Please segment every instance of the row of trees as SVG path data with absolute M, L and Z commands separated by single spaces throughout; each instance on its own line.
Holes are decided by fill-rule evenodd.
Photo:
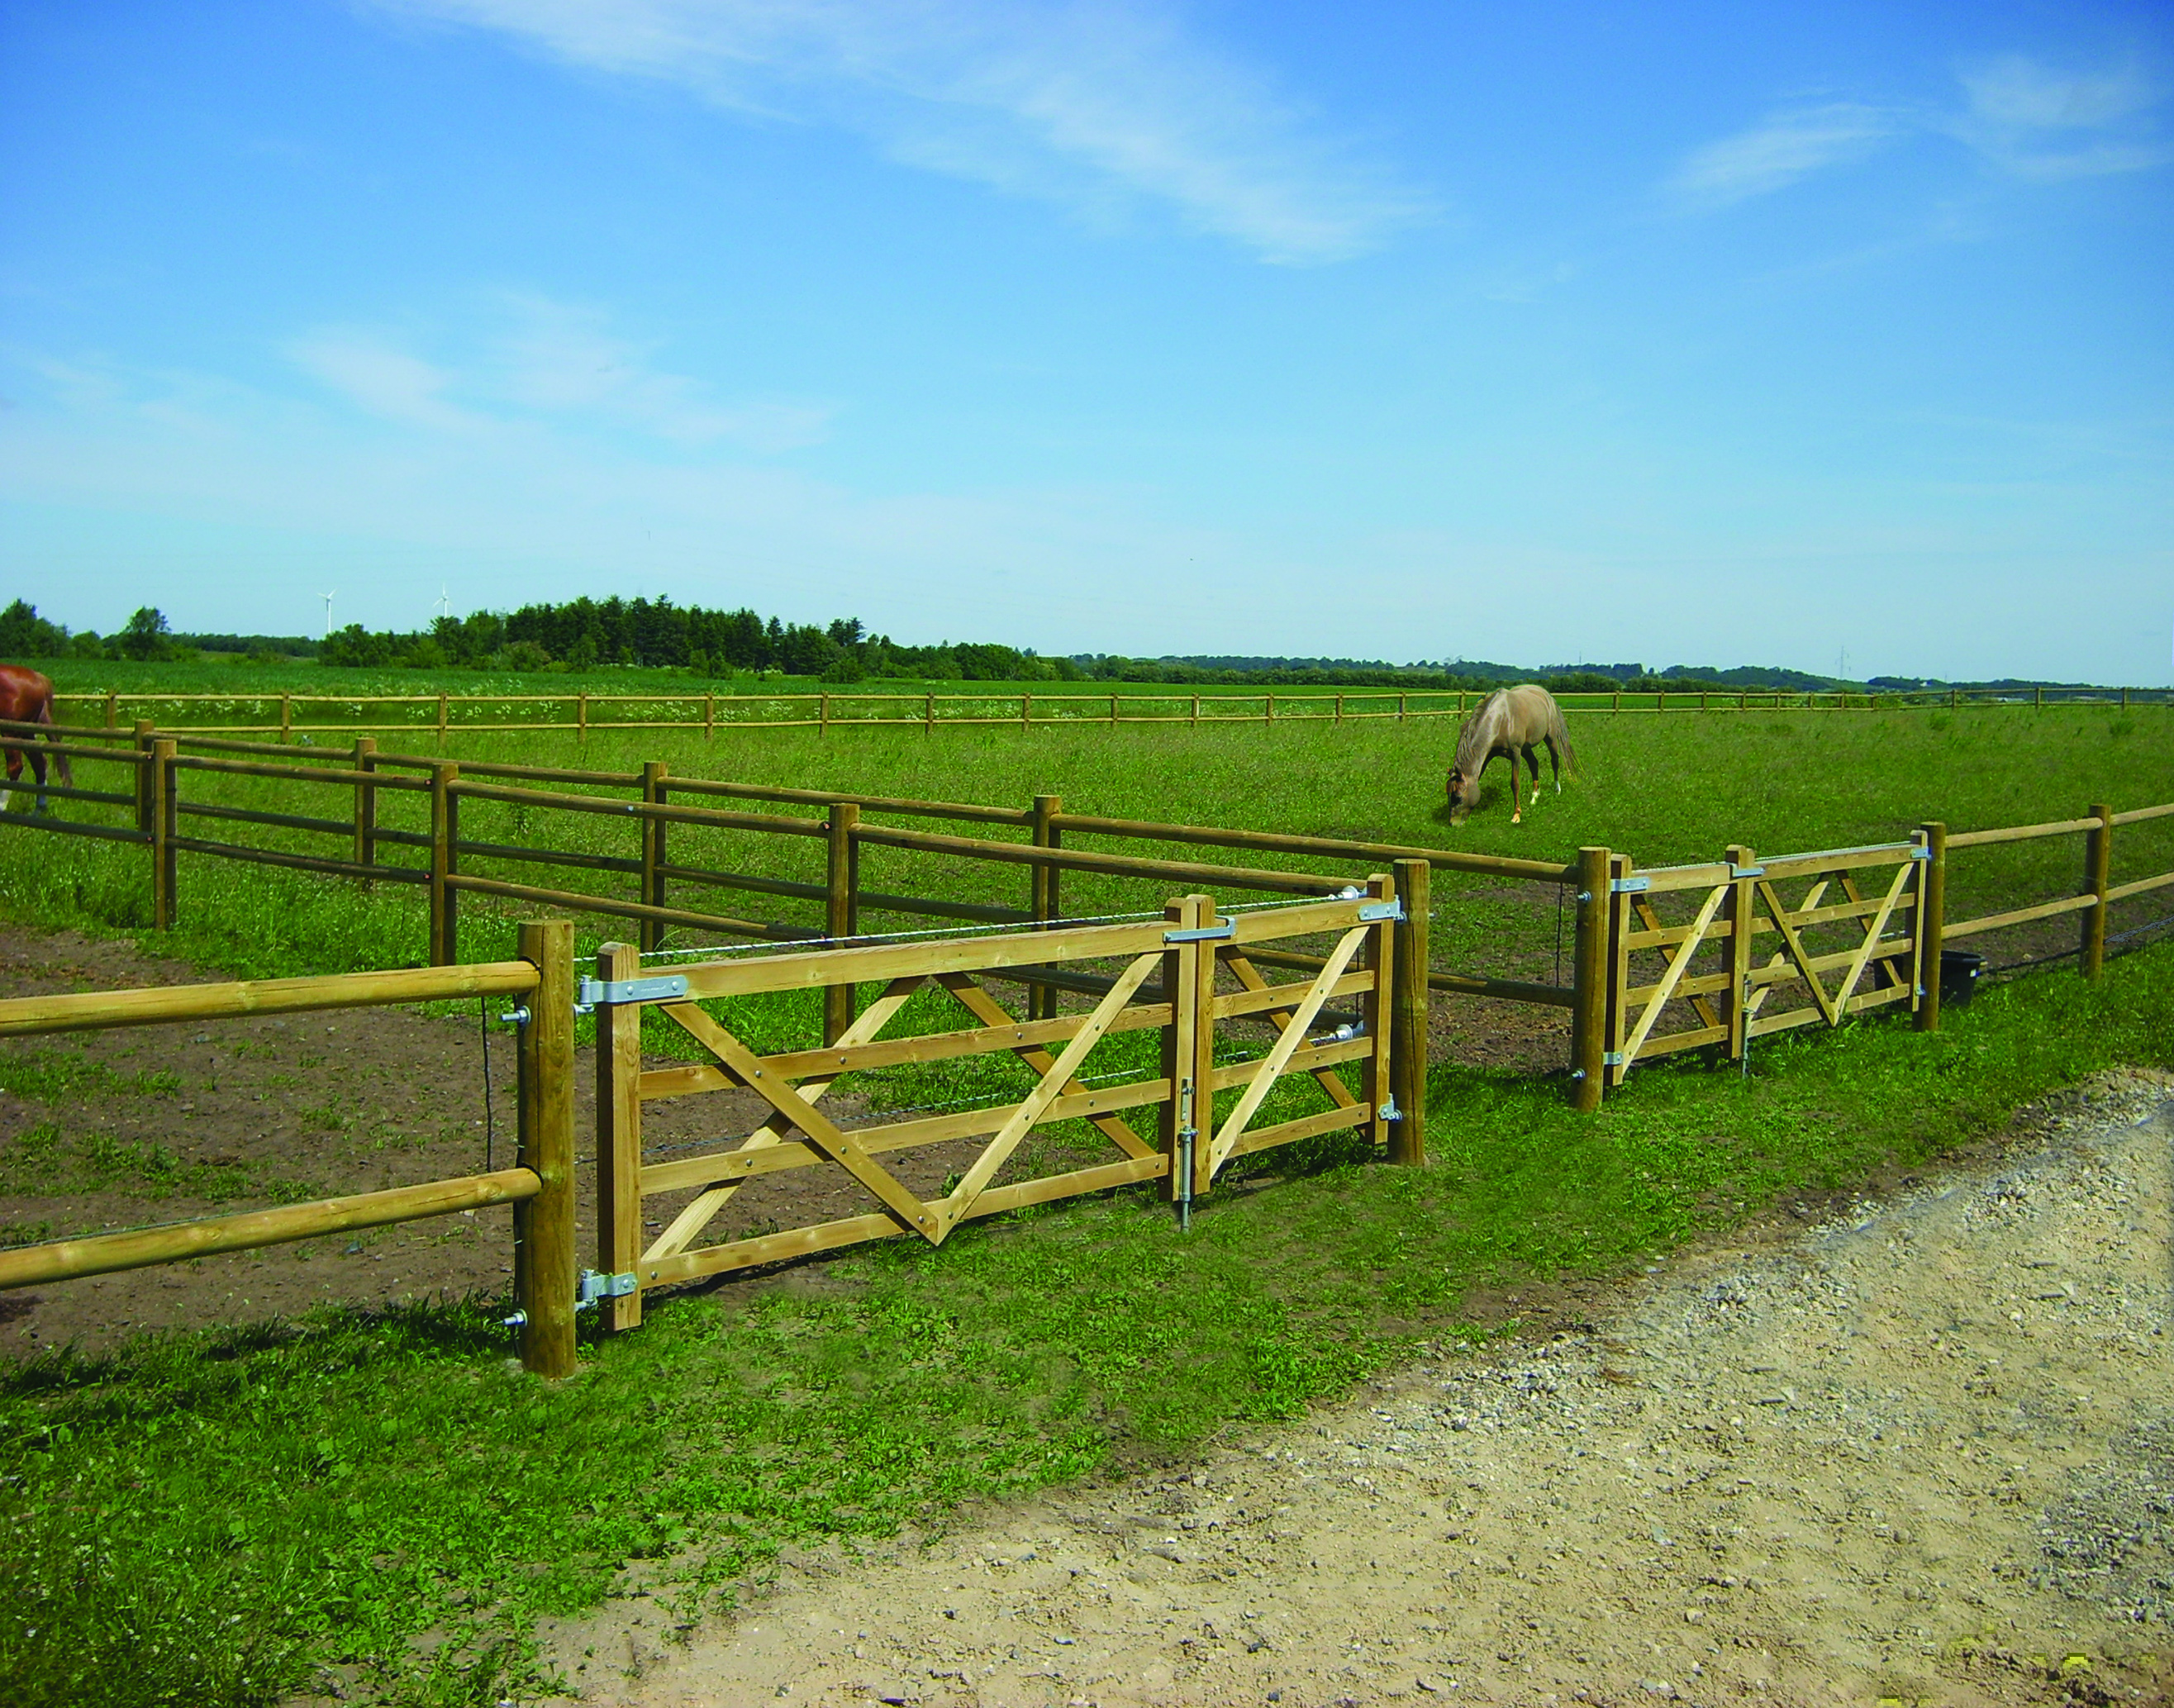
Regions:
M 74 633 L 38 615 L 34 606 L 19 598 L 0 612 L 0 657 L 160 660 L 174 658 L 181 650 L 163 615 L 154 608 L 139 608 L 120 632 L 108 639 L 89 630 Z

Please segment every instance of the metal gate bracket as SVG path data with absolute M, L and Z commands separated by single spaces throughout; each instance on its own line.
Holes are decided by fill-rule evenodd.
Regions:
M 1384 921 L 1403 921 L 1407 917 L 1400 899 L 1365 904 L 1358 911 L 1357 917 L 1360 922 L 1377 922 Z
M 1235 922 L 1226 921 L 1214 926 L 1171 931 L 1165 933 L 1163 941 L 1169 944 L 1198 942 L 1228 940 L 1235 937 Z
M 1764 877 L 1766 869 L 1763 864 L 1739 867 L 1732 864 L 1729 869 L 1731 879 L 1739 881 Z
M 1615 1067 L 1624 1065 L 1624 1053 L 1618 1051 L 1607 1051 L 1603 1054 L 1602 1061 L 1603 1067 Z
M 1609 885 L 1610 894 L 1619 894 L 1645 891 L 1650 889 L 1650 878 L 1643 874 L 1631 877 L 1611 879 Z
M 575 1006 L 577 1013 L 587 1013 L 599 1004 L 623 1004 L 680 999 L 687 997 L 688 983 L 685 975 L 666 975 L 638 979 L 606 981 L 587 977 L 579 980 Z
M 634 1272 L 611 1273 L 584 1269 L 580 1276 L 576 1305 L 576 1310 L 590 1307 L 603 1299 L 632 1295 L 639 1290 L 638 1275 Z

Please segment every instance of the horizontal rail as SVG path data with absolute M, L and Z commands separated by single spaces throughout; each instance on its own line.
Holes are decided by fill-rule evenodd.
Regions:
M 847 947 L 803 954 L 769 956 L 743 960 L 701 964 L 674 969 L 687 978 L 690 998 L 698 999 L 868 981 L 949 971 L 975 971 L 1110 956 L 1131 955 L 1163 949 L 1165 925 L 1160 920 L 1139 924 L 1084 926 L 998 938 Z
M 1976 919 L 1946 924 L 1943 932 L 1944 942 L 1951 942 L 1982 932 L 2073 912 L 2086 911 L 2099 905 L 2099 897 L 2087 894 Z
M 2106 900 L 2109 905 L 2174 884 L 2174 871 L 2112 887 L 2107 892 Z
M 268 812 L 185 799 L 176 801 L 176 814 L 348 836 L 353 835 L 354 826 L 352 820 L 337 820 L 297 814 Z M 429 846 L 429 837 L 419 836 L 420 846 Z
M 448 788 L 461 797 L 539 806 L 548 808 L 628 819 L 642 819 L 770 834 L 821 837 L 828 834 L 822 821 L 788 818 L 778 815 L 742 813 L 638 801 L 620 801 L 455 780 Z
M 663 782 L 673 792 L 697 793 L 822 806 L 841 803 L 857 805 L 863 811 L 1030 827 L 1035 822 L 1032 812 L 974 803 L 938 802 L 785 788 L 708 780 L 667 776 Z
M 2174 803 L 2128 810 L 2113 815 L 2112 823 L 2117 826 L 2174 815 Z
M 637 902 L 485 878 L 463 874 L 450 874 L 444 879 L 446 889 L 534 901 L 575 911 L 712 930 L 767 941 L 790 942 L 820 938 L 821 932 L 811 929 L 732 918 Z
M 455 844 L 457 854 L 517 862 L 564 866 L 581 869 L 606 871 L 625 874 L 639 874 L 646 869 L 642 862 L 635 858 L 461 840 Z M 422 835 L 419 840 L 426 846 L 430 839 Z
M 169 839 L 169 846 L 176 850 L 247 863 L 255 863 L 364 880 L 427 884 L 431 874 L 425 868 L 377 863 L 366 864 L 322 856 L 312 856 L 195 838 L 176 836 Z
M 862 824 L 855 829 L 856 840 L 864 843 L 944 853 L 995 862 L 1046 866 L 1055 868 L 1302 895 L 1332 894 L 1351 883 L 1349 878 L 1278 872 L 1270 869 L 1217 866 L 947 836 Z
M 532 1170 L 522 1168 L 178 1224 L 161 1228 L 92 1235 L 0 1251 L 0 1289 L 41 1284 L 273 1245 L 533 1198 L 542 1192 L 542 1181 Z
M 2094 817 L 2027 825 L 2005 827 L 1950 834 L 1945 840 L 1948 850 L 2086 832 L 2100 828 L 2101 820 Z
M 1424 859 L 1436 869 L 1560 882 L 1576 878 L 1576 865 L 1409 846 L 1124 819 L 1061 813 L 1052 819 L 1052 826 L 1068 832 L 1374 861 Z
M 1428 977 L 1429 989 L 1456 994 L 1475 995 L 1544 1006 L 1574 1008 L 1576 993 L 1571 987 L 1455 973 L 1430 971 Z M 1327 965 L 1326 958 L 1295 951 L 1248 949 L 1248 959 L 1260 964 L 1318 972 Z
M 8 1036 L 445 1000 L 471 997 L 524 994 L 537 988 L 539 973 L 529 961 L 516 960 L 454 966 L 416 968 L 217 984 L 140 988 L 0 999 L 0 1036 Z
M 41 797 L 133 807 L 138 803 L 135 794 L 111 791 L 98 791 L 53 783 L 42 784 L 18 779 L 12 781 L 0 781 L 0 789 L 26 794 L 34 792 Z
M 136 829 L 60 819 L 46 814 L 12 813 L 0 814 L 0 825 L 14 824 L 63 835 L 85 836 L 99 839 L 148 844 L 153 840 L 150 833 Z
M 354 769 L 336 770 L 311 765 L 263 764 L 178 754 L 171 762 L 177 770 L 218 774 L 246 776 L 310 782 L 348 788 L 365 786 L 381 790 L 426 792 L 430 786 L 426 780 L 384 776 Z

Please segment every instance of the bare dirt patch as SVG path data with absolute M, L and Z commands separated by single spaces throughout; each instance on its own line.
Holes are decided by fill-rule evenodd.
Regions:
M 662 1602 L 638 1595 L 553 1635 L 553 1651 L 586 1702 L 637 1707 L 763 1701 L 1004 1705 L 1496 1703 L 2091 1704 L 2174 1700 L 2174 1078 L 2111 1074 L 2026 1118 L 2011 1151 L 1806 1226 L 1687 1253 L 1580 1326 L 1513 1346 L 1432 1359 L 1301 1424 L 1226 1441 L 1180 1474 L 1058 1494 L 857 1561 L 801 1555 L 738 1618 L 678 1634 Z

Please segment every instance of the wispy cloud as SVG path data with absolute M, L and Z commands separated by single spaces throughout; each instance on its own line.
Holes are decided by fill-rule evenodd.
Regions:
M 1960 106 L 1878 105 L 1845 100 L 1779 110 L 1748 131 L 1704 145 L 1685 159 L 1664 186 L 1673 199 L 1692 208 L 1716 208 L 1783 189 L 1817 173 L 1858 163 L 1909 137 L 1943 136 L 1961 142 L 2001 172 L 2038 183 L 2146 170 L 2174 160 L 2174 150 L 2158 137 L 2152 111 L 2160 95 L 2135 66 L 2093 72 L 2057 71 L 2025 56 L 2010 55 L 1966 66 L 1957 73 L 1964 100 Z
M 405 427 L 468 437 L 510 430 L 545 418 L 575 430 L 622 430 L 688 448 L 723 442 L 765 455 L 795 449 L 820 440 L 833 412 L 825 406 L 799 400 L 756 397 L 719 403 L 702 381 L 657 368 L 641 347 L 614 335 L 603 311 L 533 295 L 514 295 L 493 303 L 495 325 L 455 363 L 436 362 L 414 353 L 408 340 L 395 333 L 353 327 L 317 329 L 290 343 L 285 353 L 303 371 L 372 416 Z
M 2156 136 L 2150 112 L 2159 95 L 2134 64 L 2112 72 L 2076 73 L 2052 69 L 2018 54 L 1966 67 L 1960 75 L 1968 100 L 1967 111 L 1945 127 L 1996 165 L 2020 178 L 2042 182 L 2143 170 L 2174 160 L 2174 150 Z
M 675 84 L 744 113 L 842 125 L 869 137 L 899 161 L 1062 203 L 1100 219 L 1141 197 L 1174 208 L 1193 227 L 1235 240 L 1271 262 L 1332 262 L 1377 246 L 1392 230 L 1427 214 L 1426 201 L 1381 163 L 1325 134 L 1313 114 L 1277 90 L 1263 73 L 1160 19 L 1117 3 L 1040 8 L 1010 0 L 379 0 L 386 9 L 498 30 L 579 67 Z
M 1751 129 L 1706 145 L 1687 157 L 1668 186 L 1683 202 L 1701 207 L 1718 207 L 1777 191 L 1824 170 L 1864 159 L 1901 133 L 1906 127 L 1891 111 L 1851 102 L 1836 102 L 1777 112 Z

